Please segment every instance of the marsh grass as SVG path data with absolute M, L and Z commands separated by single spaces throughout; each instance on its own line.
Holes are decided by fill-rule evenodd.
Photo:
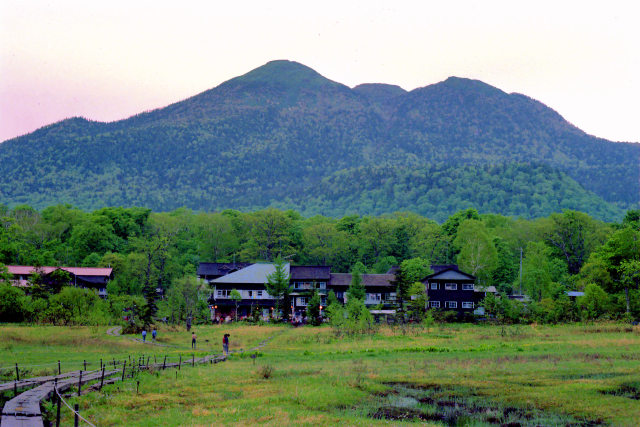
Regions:
M 633 425 L 640 416 L 640 407 L 634 399 L 615 391 L 625 384 L 640 384 L 638 357 L 640 353 L 640 335 L 616 324 L 542 326 L 446 325 L 404 332 L 384 326 L 374 334 L 350 337 L 336 337 L 330 328 L 267 326 L 213 326 L 197 330 L 199 343 L 210 338 L 211 350 L 218 350 L 223 332 L 231 333 L 231 349 L 247 348 L 273 334 L 278 334 L 260 353 L 258 364 L 248 353 L 233 354 L 226 363 L 183 368 L 178 374 L 168 370 L 139 374 L 140 388 L 137 395 L 134 381 L 106 386 L 103 391 L 72 399 L 80 404 L 83 414 L 98 425 L 154 426 L 158 425 L 265 424 L 282 425 L 301 424 L 320 425 L 341 423 L 351 425 L 399 424 L 418 421 L 428 424 L 492 425 L 494 419 L 506 424 L 531 411 L 531 419 L 544 425 L 594 424 Z M 43 332 L 23 328 L 26 342 L 11 338 L 14 351 L 32 351 L 29 357 L 56 360 L 65 352 L 69 358 L 108 351 L 117 356 L 131 352 L 152 351 L 150 347 L 121 338 L 103 337 L 103 331 L 60 329 L 45 332 L 56 335 L 78 334 L 98 346 L 98 350 L 59 344 L 45 349 L 38 344 Z M 184 331 L 160 331 L 160 336 L 177 345 L 183 340 Z M 397 386 L 411 390 L 436 390 L 428 394 L 404 396 Z M 381 408 L 396 407 L 397 418 L 375 415 Z M 155 349 L 158 353 L 191 354 L 189 348 Z M 258 373 L 261 366 L 274 367 L 268 381 Z M 56 337 L 56 342 L 75 343 L 70 337 Z M 423 418 L 408 416 L 410 411 L 419 411 Z M 11 358 L 2 352 L 0 359 L 11 364 Z M 104 345 L 92 340 L 106 340 Z M 48 354 L 51 347 L 57 352 Z

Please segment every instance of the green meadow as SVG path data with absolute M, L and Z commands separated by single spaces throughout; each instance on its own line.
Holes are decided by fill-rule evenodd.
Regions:
M 330 327 L 306 327 L 230 325 L 194 327 L 198 337 L 198 355 L 220 352 L 222 335 L 230 332 L 233 354 L 223 363 L 137 373 L 135 378 L 104 387 L 102 391 L 69 398 L 70 403 L 79 403 L 82 415 L 98 426 L 212 425 L 217 424 L 325 425 L 329 424 L 364 425 L 418 423 L 438 425 L 637 425 L 640 418 L 640 328 L 611 323 L 552 326 L 526 325 L 503 326 L 458 324 L 434 326 L 381 327 L 376 333 L 358 336 L 342 336 Z M 159 330 L 159 342 L 167 347 L 139 343 L 126 336 L 108 336 L 105 327 L 52 327 L 0 326 L 0 366 L 12 368 L 16 362 L 24 366 L 20 373 L 37 375 L 57 367 L 57 360 L 76 370 L 85 359 L 93 363 L 100 360 L 167 356 L 170 362 L 191 357 L 190 334 L 183 329 L 165 327 Z M 246 351 L 268 337 L 274 338 L 260 351 Z M 63 411 L 66 425 L 73 422 L 68 411 Z M 10 379 L 15 373 L 6 368 L 2 376 Z

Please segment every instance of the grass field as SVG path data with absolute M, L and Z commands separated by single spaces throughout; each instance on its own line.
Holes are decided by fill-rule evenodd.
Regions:
M 330 327 L 224 326 L 195 327 L 202 353 L 219 352 L 223 332 L 231 332 L 231 350 L 248 349 L 269 336 L 276 336 L 253 360 L 246 354 L 233 354 L 226 363 L 138 374 L 137 379 L 105 387 L 102 392 L 70 399 L 80 404 L 81 413 L 97 425 L 155 426 L 159 425 L 266 424 L 333 424 L 360 425 L 419 422 L 438 425 L 638 425 L 640 418 L 640 329 L 614 324 L 546 326 L 479 326 L 454 324 L 425 329 L 420 327 L 397 328 L 383 327 L 378 333 L 354 338 L 338 337 Z M 106 328 L 63 328 L 0 326 L 0 366 L 12 367 L 16 361 L 25 365 L 63 362 L 63 366 L 102 358 L 151 357 L 190 357 L 190 335 L 182 329 L 160 329 L 160 342 L 177 347 L 156 347 L 105 334 Z M 136 394 L 136 380 L 141 386 Z

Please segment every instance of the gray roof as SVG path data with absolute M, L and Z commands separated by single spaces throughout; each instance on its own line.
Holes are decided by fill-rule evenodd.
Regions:
M 476 286 L 478 285 L 474 286 L 474 292 L 481 292 L 498 293 L 496 287 L 494 286 Z
M 271 274 L 275 271 L 275 265 L 271 263 L 257 263 L 213 280 L 210 283 L 227 283 L 250 284 L 264 284 L 268 282 L 267 276 Z M 288 278 L 289 275 L 290 267 L 289 263 L 285 263 L 285 272 Z
M 469 274 L 463 272 L 458 269 L 453 267 L 447 267 L 426 277 L 423 281 L 435 279 L 440 280 L 475 280 L 475 277 Z
M 566 294 L 570 297 L 577 297 L 584 296 L 584 292 L 578 291 L 567 291 Z

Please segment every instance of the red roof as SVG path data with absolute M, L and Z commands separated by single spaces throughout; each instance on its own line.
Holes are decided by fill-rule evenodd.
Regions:
M 60 267 L 44 266 L 39 268 L 44 274 L 48 274 L 58 269 L 64 270 L 77 276 L 110 276 L 112 272 L 112 268 L 88 267 Z M 7 265 L 8 273 L 16 275 L 31 275 L 37 267 L 31 266 L 19 266 Z

